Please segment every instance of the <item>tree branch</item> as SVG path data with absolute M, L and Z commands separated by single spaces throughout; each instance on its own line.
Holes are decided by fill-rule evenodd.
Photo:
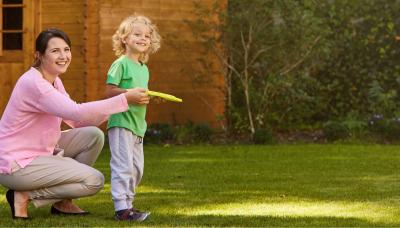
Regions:
M 311 52 L 313 48 L 318 42 L 321 38 L 321 36 L 318 36 L 314 41 L 313 43 L 305 55 L 294 64 L 290 66 L 286 69 L 279 73 L 280 75 L 284 75 L 288 73 L 294 69 L 298 66 L 303 62 L 305 61 L 305 60 Z
M 252 65 L 257 59 L 261 54 L 273 48 L 272 46 L 270 47 L 264 48 L 257 51 L 257 52 L 253 57 L 250 62 L 249 65 Z

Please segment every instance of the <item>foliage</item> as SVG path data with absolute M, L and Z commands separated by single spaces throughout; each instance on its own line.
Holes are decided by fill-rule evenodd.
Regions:
M 213 136 L 214 132 L 212 128 L 207 124 L 201 123 L 203 124 L 197 124 L 194 128 L 194 134 L 197 142 L 204 143 L 210 142 Z
M 400 118 L 388 118 L 381 114 L 374 114 L 366 121 L 359 120 L 356 118 L 349 116 L 346 120 L 342 121 L 330 121 L 326 122 L 323 126 L 323 131 L 325 136 L 328 141 L 335 141 L 339 140 L 344 141 L 361 140 L 365 142 L 392 143 L 396 143 L 400 142 Z
M 329 58 L 325 59 L 325 67 L 315 75 L 321 83 L 325 85 L 324 91 L 321 95 L 329 99 L 324 111 L 326 119 L 345 117 L 348 112 L 355 112 L 362 116 L 366 117 L 374 113 L 380 113 L 389 116 L 393 115 L 399 105 L 400 57 L 400 43 L 397 37 L 400 31 L 400 19 L 398 15 L 400 8 L 400 1 L 358 0 L 360 1 L 322 1 L 318 16 L 325 19 L 325 23 L 330 32 L 329 39 L 333 46 L 329 53 Z
M 197 124 L 191 122 L 181 125 L 173 126 L 169 124 L 156 123 L 149 126 L 147 132 L 146 131 L 145 143 L 154 144 L 176 143 L 180 144 L 203 143 L 207 143 L 211 142 L 214 132 L 212 128 L 208 125 L 203 123 Z
M 254 0 L 250 1 L 229 1 L 226 11 L 219 9 L 217 3 L 214 8 L 208 10 L 201 7 L 196 7 L 199 19 L 193 23 L 189 23 L 197 37 L 201 38 L 208 50 L 219 57 L 222 64 L 226 67 L 227 97 L 227 118 L 231 132 L 249 132 L 252 139 L 256 129 L 267 128 L 285 123 L 299 123 L 305 120 L 310 120 L 321 108 L 322 101 L 316 96 L 319 92 L 320 88 L 319 82 L 312 78 L 310 73 L 319 65 L 318 61 L 311 61 L 312 59 L 325 54 L 327 46 L 320 41 L 326 34 L 323 21 L 314 16 L 313 8 L 316 4 L 312 1 L 276 1 Z M 220 23 L 207 23 L 211 20 L 205 15 L 215 15 L 215 12 L 227 12 L 220 15 Z M 217 48 L 222 44 L 223 48 Z
M 367 123 L 364 121 L 353 119 L 348 119 L 344 121 L 343 124 L 345 126 L 349 133 L 349 136 L 355 138 L 363 137 L 366 131 L 367 127 Z
M 228 129 L 233 133 L 247 133 L 250 139 L 254 137 L 256 129 L 271 129 L 288 128 L 306 124 L 324 123 L 335 119 L 346 120 L 350 112 L 360 119 L 347 123 L 351 128 L 354 123 L 365 130 L 361 123 L 373 113 L 381 113 L 388 117 L 396 117 L 400 103 L 400 18 L 397 14 L 400 10 L 400 1 L 392 0 L 387 1 L 371 0 L 340 1 L 336 0 L 322 1 L 309 0 L 297 1 L 251 0 L 247 1 L 235 0 L 228 0 L 228 6 L 223 5 L 218 1 L 210 8 L 201 7 L 202 1 L 198 1 L 197 14 L 199 20 L 188 22 L 194 33 L 203 42 L 205 49 L 205 59 L 199 60 L 205 66 L 207 62 L 207 53 L 217 55 L 225 70 L 227 98 L 227 116 Z M 219 13 L 219 19 L 212 16 Z
M 390 119 L 387 124 L 387 131 L 385 132 L 388 139 L 395 141 L 399 141 L 400 139 L 400 119 L 398 118 L 392 118 L 394 119 Z
M 323 131 L 325 136 L 328 141 L 335 141 L 340 139 L 344 139 L 350 136 L 349 132 L 345 125 L 340 122 L 336 121 L 329 121 L 323 125 Z
M 271 130 L 267 129 L 256 129 L 255 134 L 254 132 L 253 142 L 256 144 L 270 144 L 275 142 L 273 141 L 275 141 Z
M 194 134 L 194 124 L 190 122 L 186 124 L 178 126 L 175 127 L 175 136 L 176 142 L 180 144 L 189 143 L 193 143 L 195 139 Z
M 173 140 L 174 138 L 174 133 L 172 128 L 171 125 L 167 124 L 159 123 L 155 123 L 150 125 L 149 125 L 148 129 L 147 129 L 144 142 L 146 143 L 155 144 L 166 143 Z
M 385 118 L 384 115 L 380 114 L 375 114 L 369 119 L 368 124 L 368 129 L 373 133 L 375 137 L 381 140 L 384 140 L 392 142 L 399 142 L 400 140 L 400 118 L 396 117 L 392 118 Z
M 383 115 L 381 114 L 374 114 L 368 121 L 368 127 L 369 131 L 370 131 L 377 134 L 384 134 L 385 132 L 386 126 L 386 122 Z
M 213 131 L 207 124 L 195 124 L 191 122 L 189 122 L 183 125 L 177 126 L 176 126 L 174 131 L 175 133 L 175 138 L 176 142 L 180 144 L 201 143 L 209 143 L 212 138 L 214 132 Z

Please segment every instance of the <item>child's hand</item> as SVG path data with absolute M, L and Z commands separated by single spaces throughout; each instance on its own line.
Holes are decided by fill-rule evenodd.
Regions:
M 166 101 L 166 100 L 160 97 L 159 97 L 153 96 L 155 97 L 150 97 L 150 98 L 152 102 L 158 104 L 167 102 Z
M 150 98 L 147 94 L 146 92 L 147 90 L 143 88 L 135 88 L 131 89 L 127 89 L 127 91 L 125 94 L 126 97 L 129 104 L 133 104 L 144 105 L 149 103 Z

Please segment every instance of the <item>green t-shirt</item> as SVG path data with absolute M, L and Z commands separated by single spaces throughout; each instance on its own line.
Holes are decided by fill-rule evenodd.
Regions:
M 127 56 L 123 55 L 113 62 L 108 72 L 107 77 L 107 84 L 112 84 L 124 89 L 134 88 L 139 87 L 147 89 L 148 88 L 149 74 L 148 67 L 144 64 L 140 64 L 133 61 Z M 129 105 L 128 111 L 111 115 L 108 121 L 107 129 L 114 127 L 120 127 L 125 128 L 133 132 L 137 136 L 143 137 L 146 131 L 147 125 L 145 118 L 146 112 L 146 105 Z

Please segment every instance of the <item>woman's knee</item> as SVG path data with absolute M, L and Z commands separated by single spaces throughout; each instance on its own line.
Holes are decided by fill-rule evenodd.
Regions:
M 105 137 L 103 131 L 97 127 L 91 126 L 90 127 L 86 127 L 85 131 L 87 132 L 85 133 L 89 135 L 92 140 L 93 138 L 94 145 L 92 146 L 98 146 L 102 148 L 104 144 L 104 139 Z
M 91 194 L 94 194 L 101 190 L 104 186 L 105 179 L 103 174 L 99 171 L 95 169 L 94 168 L 90 175 L 88 176 L 84 182 L 84 183 L 87 188 L 91 190 Z
M 104 145 L 104 138 L 105 138 L 104 134 L 99 128 L 95 127 L 88 127 L 84 130 L 86 131 L 85 134 L 89 137 L 90 141 L 88 141 L 87 148 L 91 155 L 91 159 L 85 164 L 93 165 L 101 151 Z

